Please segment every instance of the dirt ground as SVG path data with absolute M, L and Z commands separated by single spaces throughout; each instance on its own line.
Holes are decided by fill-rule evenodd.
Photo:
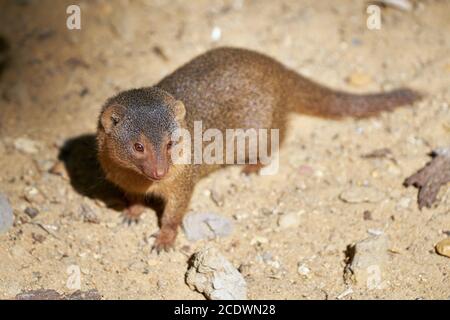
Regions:
M 430 160 L 426 153 L 450 141 L 450 18 L 450 1 L 417 1 L 413 11 L 381 8 L 382 25 L 380 31 L 366 28 L 366 1 L 205 1 L 77 1 L 81 7 L 82 30 L 66 29 L 66 7 L 74 1 L 14 1 L 0 0 L 0 35 L 9 43 L 9 58 L 0 76 L 0 191 L 8 196 L 16 217 L 14 227 L 0 237 L 0 298 L 12 298 L 22 291 L 45 288 L 68 294 L 75 290 L 67 284 L 73 265 L 81 269 L 81 290 L 97 289 L 105 299 L 205 299 L 202 295 L 189 289 L 185 282 L 188 258 L 197 250 L 213 243 L 246 277 L 249 299 L 450 299 L 450 259 L 436 254 L 433 245 L 448 236 L 450 228 L 450 189 L 441 189 L 436 207 L 420 210 L 416 207 L 417 189 L 402 187 L 402 181 Z M 238 167 L 231 167 L 213 174 L 198 185 L 190 207 L 192 211 L 215 212 L 234 220 L 232 236 L 211 241 L 189 242 L 181 231 L 174 252 L 158 256 L 150 251 L 150 235 L 157 230 L 157 216 L 149 208 L 138 225 L 123 225 L 120 211 L 110 208 L 117 192 L 109 187 L 96 168 L 93 140 L 100 106 L 110 96 L 124 89 L 151 85 L 189 59 L 211 48 L 225 45 L 251 48 L 271 55 L 302 74 L 334 88 L 355 92 L 379 91 L 407 85 L 427 94 L 422 102 L 373 119 L 334 121 L 294 115 L 289 137 L 280 154 L 280 173 L 274 176 L 242 176 Z M 389 237 L 389 259 L 381 288 L 371 289 L 364 285 L 346 283 L 343 276 L 348 245 L 382 232 Z M 356 186 L 364 186 L 382 196 L 372 201 L 345 202 L 340 195 Z M 22 136 L 37 142 L 37 154 L 19 151 L 14 144 Z M 280 216 L 291 213 L 298 214 L 299 225 L 283 229 L 278 223 Z M 66 165 L 69 177 L 60 176 L 47 172 L 59 159 Z M 391 157 L 367 158 L 361 156 L 383 148 L 390 149 Z M 37 209 L 40 213 L 32 219 L 24 212 L 27 207 Z M 211 193 L 224 200 L 220 207 L 212 198 Z

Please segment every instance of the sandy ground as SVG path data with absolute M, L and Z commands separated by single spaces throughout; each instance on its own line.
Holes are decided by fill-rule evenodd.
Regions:
M 69 31 L 65 26 L 66 8 L 72 1 L 14 1 L 0 0 L 1 35 L 9 42 L 9 61 L 0 77 L 0 191 L 7 195 L 14 209 L 16 222 L 9 232 L 0 236 L 0 298 L 11 298 L 22 291 L 43 288 L 71 294 L 67 284 L 73 264 L 81 269 L 81 290 L 97 289 L 104 298 L 137 299 L 204 299 L 202 295 L 189 289 L 184 280 L 188 258 L 198 249 L 211 242 L 237 267 L 244 271 L 250 299 L 334 299 L 350 287 L 353 291 L 343 299 L 386 299 L 450 299 L 450 260 L 435 253 L 434 246 L 450 229 L 450 189 L 441 189 L 437 206 L 419 211 L 416 203 L 417 189 L 402 187 L 403 180 L 426 163 L 429 150 L 449 143 L 450 138 L 450 36 L 450 1 L 421 1 L 411 12 L 382 8 L 382 30 L 367 30 L 366 2 L 361 1 L 78 1 L 82 11 L 82 31 Z M 302 116 L 293 117 L 289 138 L 281 153 L 281 169 L 277 176 L 242 176 L 238 167 L 228 168 L 205 179 L 197 187 L 191 206 L 192 211 L 212 211 L 233 219 L 234 231 L 228 238 L 190 243 L 181 232 L 174 252 L 159 256 L 150 253 L 150 235 L 157 230 L 157 218 L 152 210 L 147 210 L 140 224 L 129 227 L 123 224 L 119 211 L 107 207 L 114 199 L 115 192 L 104 192 L 108 187 L 95 168 L 95 153 L 92 144 L 99 108 L 108 97 L 122 89 L 151 85 L 183 63 L 207 49 L 223 45 L 246 47 L 267 53 L 304 75 L 335 88 L 356 92 L 378 91 L 406 85 L 421 90 L 428 95 L 422 102 L 375 119 L 332 121 Z M 374 233 L 382 232 L 389 237 L 389 260 L 380 289 L 346 283 L 343 278 L 347 246 Z M 371 202 L 345 203 L 338 195 L 356 186 L 365 186 L 383 197 Z M 14 143 L 20 136 L 38 141 L 40 151 L 31 155 L 16 150 Z M 66 178 L 46 172 L 59 158 L 65 161 L 70 177 Z M 298 214 L 300 225 L 284 229 L 277 225 L 281 215 Z M 382 148 L 390 149 L 393 157 L 368 159 L 360 156 Z M 23 211 L 28 207 L 38 208 L 39 213 L 33 220 Z M 221 29 L 221 38 L 215 41 L 210 36 L 215 26 Z M 211 198 L 211 192 L 223 198 L 223 206 L 218 206 Z M 299 263 L 310 269 L 305 276 L 297 272 Z M 68 150 L 60 147 L 71 139 Z

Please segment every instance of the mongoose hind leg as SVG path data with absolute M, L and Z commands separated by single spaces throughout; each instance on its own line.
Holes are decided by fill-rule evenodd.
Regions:
M 260 170 L 266 165 L 264 165 L 260 162 L 259 162 L 255 164 L 247 164 L 243 167 L 242 172 L 243 174 L 248 175 L 255 174 L 259 174 Z
M 262 145 L 258 142 L 258 157 L 256 163 L 250 163 L 249 164 L 250 160 L 247 156 L 246 163 L 242 169 L 242 173 L 246 175 L 259 174 L 261 170 L 270 164 L 271 159 L 270 159 L 273 154 L 278 151 L 279 146 L 284 140 L 284 130 L 280 130 L 280 128 L 283 128 L 284 124 L 280 124 L 284 121 L 284 117 L 283 119 L 276 119 L 273 124 L 273 128 L 278 129 L 278 139 L 272 142 L 271 132 L 267 139 L 266 143 Z M 260 148 L 265 148 L 265 150 L 260 150 Z M 261 154 L 263 158 L 260 158 Z M 248 150 L 245 151 L 248 153 Z M 264 161 L 260 160 L 263 159 Z M 269 160 L 269 162 L 266 161 Z

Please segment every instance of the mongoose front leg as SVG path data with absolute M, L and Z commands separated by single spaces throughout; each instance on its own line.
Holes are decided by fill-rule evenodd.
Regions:
M 152 249 L 159 253 L 162 251 L 168 251 L 173 248 L 178 231 L 178 229 L 187 210 L 192 192 L 192 190 L 185 190 L 178 192 L 173 191 L 167 199 L 165 208 L 160 221 L 160 229 L 156 236 L 155 242 Z
M 127 206 L 123 212 L 124 223 L 130 224 L 139 222 L 140 217 L 144 211 L 145 210 L 144 201 L 144 197 L 142 196 L 127 194 L 126 197 L 125 195 L 126 199 Z

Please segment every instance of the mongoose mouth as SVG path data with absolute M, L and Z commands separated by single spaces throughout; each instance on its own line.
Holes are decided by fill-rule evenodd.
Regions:
M 151 181 L 156 182 L 160 181 L 164 179 L 166 175 L 166 172 L 162 173 L 157 173 L 157 172 L 150 174 L 143 172 L 142 173 L 143 177 L 148 180 Z
M 160 181 L 164 178 L 162 177 L 157 177 L 159 178 L 155 177 L 148 177 L 149 180 L 156 181 Z

